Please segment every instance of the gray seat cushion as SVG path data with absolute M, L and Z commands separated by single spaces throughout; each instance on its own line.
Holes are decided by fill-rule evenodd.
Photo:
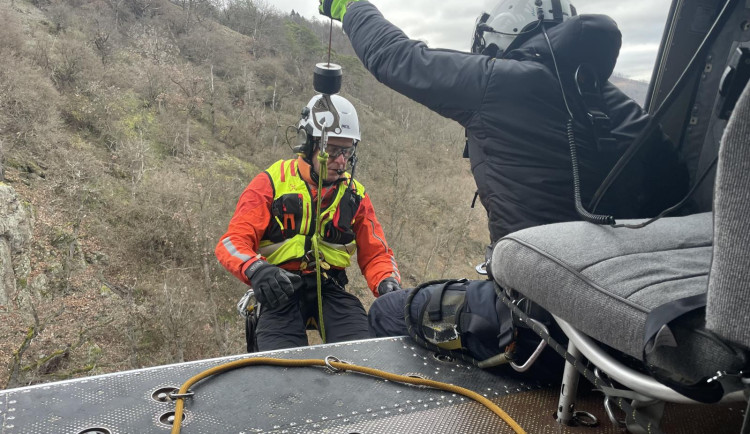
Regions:
M 514 289 L 591 337 L 640 360 L 642 356 L 645 320 L 652 309 L 669 301 L 706 292 L 712 252 L 713 221 L 711 212 L 684 217 L 664 218 L 642 229 L 613 228 L 581 222 L 560 223 L 531 228 L 513 233 L 499 240 L 494 250 L 491 265 L 494 278 L 502 287 Z

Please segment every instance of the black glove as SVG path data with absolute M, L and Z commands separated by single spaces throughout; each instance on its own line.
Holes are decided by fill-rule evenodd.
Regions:
M 302 282 L 301 277 L 266 262 L 267 261 L 259 260 L 249 266 L 245 271 L 245 275 L 250 281 L 255 293 L 257 301 L 269 308 L 273 308 L 278 306 L 282 303 L 288 301 L 296 289 Z
M 391 277 L 389 277 L 384 279 L 379 283 L 377 288 L 379 296 L 381 296 L 387 293 L 403 289 L 402 288 L 396 279 Z

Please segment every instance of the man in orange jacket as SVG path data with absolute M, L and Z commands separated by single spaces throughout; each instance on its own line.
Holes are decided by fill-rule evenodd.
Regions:
M 360 138 L 359 122 L 353 105 L 342 96 L 332 95 L 328 101 L 335 106 L 333 110 L 324 109 L 326 100 L 317 94 L 304 109 L 298 127 L 299 144 L 295 150 L 300 156 L 295 160 L 280 160 L 252 180 L 241 195 L 227 231 L 217 245 L 215 252 L 221 264 L 244 283 L 251 285 L 262 308 L 257 326 L 257 347 L 261 351 L 303 346 L 307 344 L 306 320 L 311 317 L 320 325 L 317 300 L 317 279 L 315 262 L 320 259 L 323 324 L 327 343 L 369 338 L 367 315 L 359 299 L 344 289 L 348 281 L 345 271 L 353 254 L 357 253 L 357 261 L 370 289 L 376 297 L 400 289 L 400 277 L 396 262 L 364 187 L 345 170 L 348 162 L 356 163 L 356 148 Z M 321 165 L 319 158 L 323 124 L 331 126 L 336 118 L 334 112 L 338 113 L 338 128 L 327 132 L 327 161 L 319 215 L 317 201 Z M 317 226 L 318 258 L 313 247 Z

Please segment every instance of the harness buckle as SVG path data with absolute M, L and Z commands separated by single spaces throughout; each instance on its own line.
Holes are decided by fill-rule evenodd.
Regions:
M 313 249 L 304 254 L 300 266 L 300 271 L 306 271 L 310 270 L 315 269 L 316 265 L 316 260 Z M 325 271 L 330 270 L 331 266 L 325 260 L 325 255 L 321 250 L 320 255 L 320 261 L 321 259 L 320 267 Z

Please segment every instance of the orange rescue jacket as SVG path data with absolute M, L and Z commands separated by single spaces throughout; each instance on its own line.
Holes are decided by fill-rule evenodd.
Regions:
M 250 283 L 244 273 L 245 269 L 259 259 L 267 259 L 260 254 L 261 246 L 275 243 L 294 236 L 276 227 L 278 224 L 287 225 L 287 219 L 280 223 L 278 216 L 274 214 L 274 206 L 279 207 L 284 205 L 280 200 L 274 180 L 296 177 L 305 181 L 313 202 L 317 197 L 317 185 L 310 179 L 310 165 L 299 158 L 295 160 L 288 160 L 278 162 L 262 173 L 256 176 L 245 189 L 240 197 L 227 231 L 216 246 L 215 253 L 220 263 L 235 276 L 246 284 Z M 371 291 L 377 297 L 377 285 L 386 277 L 393 277 L 400 282 L 400 275 L 392 250 L 388 247 L 382 228 L 375 215 L 374 209 L 368 194 L 358 195 L 359 202 L 350 225 L 356 245 L 357 261 Z M 323 210 L 330 205 L 332 199 L 340 195 L 340 189 L 345 189 L 347 183 L 342 181 L 323 189 Z M 291 271 L 300 272 L 301 258 L 294 258 L 281 263 L 274 264 Z M 314 233 L 314 224 L 301 226 L 307 228 L 313 226 L 309 233 Z M 338 217 L 341 210 L 340 203 L 335 213 Z M 280 172 L 271 174 L 272 169 Z M 343 179 L 349 179 L 348 172 Z

